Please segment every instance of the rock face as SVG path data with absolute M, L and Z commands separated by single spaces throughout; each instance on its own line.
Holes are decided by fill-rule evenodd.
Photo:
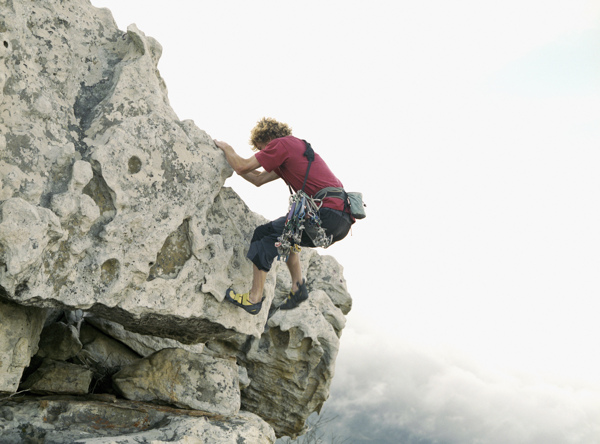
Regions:
M 0 299 L 0 392 L 16 392 L 24 370 L 30 364 L 30 358 L 37 352 L 40 334 L 46 317 L 46 310 L 29 307 L 21 307 L 15 304 Z
M 261 416 L 272 424 L 280 435 L 294 436 L 298 430 L 302 430 L 307 417 L 314 411 L 319 411 L 329 394 L 329 384 L 324 382 L 333 379 L 335 361 L 339 347 L 339 336 L 345 324 L 345 318 L 323 290 L 310 291 L 309 300 L 292 311 L 277 311 L 268 321 L 264 332 L 260 339 L 251 341 L 245 353 L 239 355 L 238 360 L 245 365 L 252 376 L 253 383 L 245 390 L 242 405 L 245 410 L 260 411 Z
M 56 360 L 65 361 L 77 355 L 82 350 L 82 344 L 79 338 L 79 334 L 76 328 L 72 325 L 68 325 L 62 322 L 57 322 L 50 325 L 43 330 L 41 335 L 42 339 L 40 342 L 37 355 L 40 357 L 45 357 Z
M 253 270 L 245 255 L 254 228 L 265 220 L 249 210 L 236 193 L 222 185 L 233 172 L 209 136 L 190 121 L 180 121 L 169 105 L 166 86 L 157 69 L 161 45 L 131 24 L 125 33 L 118 29 L 108 10 L 95 8 L 86 0 L 0 0 L 0 393 L 0 435 L 11 442 L 195 442 L 201 435 L 204 442 L 273 442 L 275 436 L 302 434 L 306 418 L 327 400 L 344 319 L 351 306 L 341 268 L 334 259 L 305 249 L 301 257 L 309 288 L 310 300 L 290 312 L 268 312 L 283 299 L 291 287 L 286 268 L 276 265 L 266 281 L 262 313 L 254 317 L 222 300 L 228 287 L 247 291 Z M 31 397 L 33 392 L 42 394 L 105 393 L 111 397 L 46 399 Z M 91 426 L 85 415 L 104 419 Z M 69 421 L 77 424 L 69 433 L 62 430 Z M 125 424 L 114 418 L 127 411 Z
M 75 364 L 47 359 L 43 363 L 21 386 L 22 389 L 41 394 L 65 394 L 84 395 L 88 393 L 89 387 L 92 380 L 92 371 L 81 366 Z
M 23 402 L 17 400 L 9 407 L 0 407 L 0 419 L 3 429 L 1 435 L 3 444 L 39 443 L 98 444 L 171 443 L 189 444 L 204 443 L 252 444 L 257 443 L 272 443 L 275 439 L 273 431 L 268 424 L 252 413 L 242 412 L 227 419 L 222 417 L 201 415 L 191 410 L 180 410 L 167 407 L 152 408 L 147 404 L 128 402 L 108 402 L 99 400 L 93 397 L 62 397 Z
M 127 399 L 143 401 L 155 401 L 175 405 L 179 407 L 211 412 L 232 417 L 240 411 L 240 393 L 238 368 L 234 360 L 228 360 L 192 353 L 179 349 L 163 349 L 122 369 L 112 377 L 117 390 Z

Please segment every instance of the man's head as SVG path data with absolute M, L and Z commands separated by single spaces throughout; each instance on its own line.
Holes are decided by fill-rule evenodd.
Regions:
M 251 131 L 250 143 L 255 150 L 261 150 L 272 140 L 290 135 L 292 134 L 292 130 L 287 124 L 279 122 L 272 118 L 267 118 L 266 117 L 258 121 L 256 126 Z

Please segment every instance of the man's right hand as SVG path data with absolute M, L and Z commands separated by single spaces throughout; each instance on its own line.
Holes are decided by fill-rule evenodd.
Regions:
M 214 139 L 214 142 L 217 147 L 224 151 L 225 149 L 229 148 L 231 149 L 232 147 L 228 144 L 225 142 Z

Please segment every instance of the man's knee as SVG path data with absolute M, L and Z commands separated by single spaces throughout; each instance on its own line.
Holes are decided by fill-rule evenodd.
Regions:
M 277 249 L 269 242 L 265 242 L 264 240 L 252 243 L 247 254 L 247 258 L 253 262 L 253 263 L 259 270 L 267 272 L 271 269 L 273 261 L 277 255 Z

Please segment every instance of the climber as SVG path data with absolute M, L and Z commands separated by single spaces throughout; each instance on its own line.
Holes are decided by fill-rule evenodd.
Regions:
M 246 180 L 258 187 L 275 180 L 281 178 L 296 191 L 301 189 L 306 176 L 308 161 L 304 155 L 306 148 L 305 142 L 293 136 L 288 125 L 271 118 L 262 118 L 251 131 L 250 142 L 257 154 L 247 159 L 240 157 L 228 143 L 215 140 L 215 144 L 223 151 L 228 162 L 234 170 Z M 266 278 L 274 260 L 278 255 L 277 243 L 284 230 L 286 215 L 255 229 L 247 256 L 253 263 L 253 282 L 249 292 L 240 294 L 228 289 L 225 297 L 228 301 L 254 315 L 259 314 L 264 299 L 262 295 Z M 318 213 L 322 227 L 334 243 L 346 237 L 354 221 L 346 204 L 346 199 L 339 197 L 324 197 Z M 344 188 L 342 184 L 335 176 L 320 156 L 316 152 L 303 190 L 311 197 L 326 187 Z M 286 301 L 278 308 L 288 310 L 296 307 L 308 297 L 305 277 L 303 279 L 298 250 L 290 252 L 286 262 L 292 279 L 292 287 Z M 315 247 L 310 237 L 304 232 L 299 246 Z

